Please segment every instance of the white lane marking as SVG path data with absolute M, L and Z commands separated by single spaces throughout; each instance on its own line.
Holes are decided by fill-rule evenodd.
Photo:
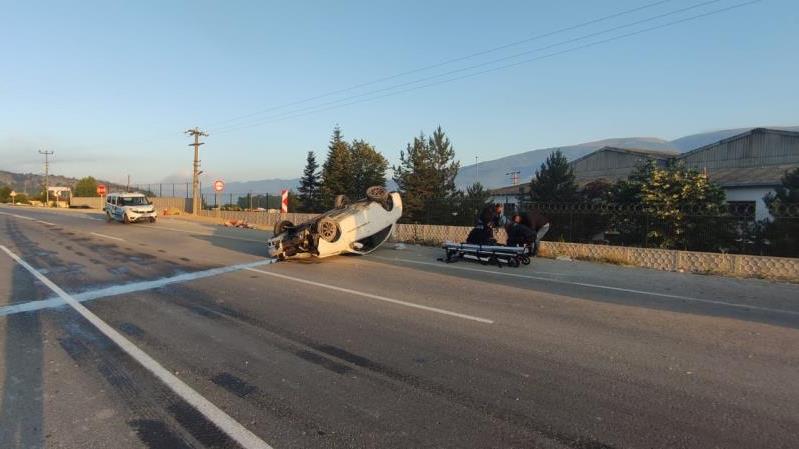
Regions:
M 100 237 L 114 240 L 121 241 L 126 241 L 122 238 L 116 237 L 108 235 L 98 233 L 94 232 L 90 232 L 91 235 L 99 236 Z
M 234 440 L 246 449 L 265 449 L 272 447 L 201 395 L 161 365 L 154 359 L 73 298 L 54 283 L 4 246 L 0 245 L 1 249 L 43 283 L 135 360 L 158 378 L 176 394 L 196 409 Z
M 35 220 L 39 223 L 41 223 L 50 226 L 56 226 L 56 224 L 48 222 L 41 220 Z
M 108 287 L 84 292 L 72 295 L 76 301 L 83 302 L 111 296 L 121 295 L 135 292 L 159 288 L 167 285 L 180 283 L 228 273 L 245 269 L 274 263 L 275 259 L 266 259 L 259 261 L 182 274 L 150 281 L 142 281 Z M 0 317 L 13 314 L 63 306 L 65 302 L 59 297 L 53 297 L 42 300 L 29 301 L 0 307 Z
M 624 292 L 659 297 L 668 299 L 728 306 L 733 308 L 750 309 L 799 316 L 799 311 L 785 310 L 745 304 L 732 303 L 723 301 L 696 298 L 692 297 L 639 290 L 597 284 L 578 282 L 534 276 L 464 267 L 454 266 L 449 264 L 425 262 L 399 258 L 391 258 L 379 256 L 370 256 L 373 258 L 391 261 L 396 261 L 466 271 L 479 272 L 502 276 L 522 278 L 545 281 L 554 283 L 574 285 L 578 286 Z
M 31 217 L 19 215 L 17 214 L 9 214 L 11 215 L 18 218 L 34 221 L 32 220 L 36 220 L 36 219 Z
M 297 282 L 305 284 L 337 291 L 404 306 L 460 318 L 488 324 L 494 324 L 493 320 L 460 313 L 438 308 L 426 306 L 386 297 L 358 291 L 350 289 L 322 283 L 303 279 L 272 272 L 265 271 L 252 268 L 247 268 L 247 270 L 260 273 L 267 275 Z

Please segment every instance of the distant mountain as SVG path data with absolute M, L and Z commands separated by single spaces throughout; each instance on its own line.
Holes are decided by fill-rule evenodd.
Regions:
M 497 188 L 511 185 L 511 176 L 506 174 L 515 171 L 520 171 L 520 183 L 528 182 L 549 154 L 555 150 L 561 150 L 569 160 L 573 160 L 592 152 L 604 146 L 653 150 L 686 152 L 753 129 L 754 128 L 736 128 L 689 135 L 670 141 L 650 137 L 614 138 L 568 146 L 547 148 L 534 150 L 462 167 L 456 179 L 457 188 L 463 189 L 477 180 L 479 167 L 479 181 L 488 188 Z M 780 127 L 764 126 L 766 128 L 793 131 L 799 131 L 799 126 Z
M 9 186 L 14 190 L 20 193 L 37 194 L 42 191 L 45 180 L 45 175 L 28 173 L 17 173 L 5 171 L 0 171 L 0 186 Z M 49 175 L 49 186 L 59 186 L 73 188 L 79 179 L 57 175 Z M 106 181 L 98 180 L 98 182 L 106 185 L 110 191 L 120 191 L 125 189 L 125 186 L 112 183 Z
M 528 182 L 550 153 L 559 149 L 569 160 L 573 160 L 596 150 L 604 146 L 613 146 L 623 148 L 633 148 L 654 150 L 673 151 L 678 150 L 669 142 L 658 138 L 638 137 L 631 138 L 614 138 L 568 146 L 556 147 L 534 150 L 489 161 L 462 167 L 456 179 L 456 184 L 460 190 L 473 183 L 478 179 L 485 186 L 489 188 L 496 188 L 511 185 L 511 178 L 507 173 L 514 171 L 520 171 L 519 182 Z

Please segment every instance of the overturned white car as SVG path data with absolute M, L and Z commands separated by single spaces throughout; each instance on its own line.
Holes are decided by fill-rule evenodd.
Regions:
M 306 222 L 296 225 L 288 221 L 281 221 L 275 225 L 273 237 L 267 243 L 269 256 L 281 259 L 297 256 L 314 256 L 320 258 L 347 253 L 363 255 L 375 250 L 389 238 L 396 223 L 402 214 L 402 203 L 400 195 L 395 192 L 389 192 L 381 186 L 373 186 L 366 190 L 366 199 L 350 202 L 343 194 L 336 197 L 335 208 Z

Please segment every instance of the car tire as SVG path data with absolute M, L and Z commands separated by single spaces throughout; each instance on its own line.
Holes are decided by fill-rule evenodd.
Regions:
M 131 222 L 127 214 L 125 213 L 123 213 L 123 223 L 126 224 L 130 224 Z
M 340 209 L 345 207 L 350 204 L 350 200 L 349 199 L 346 195 L 340 194 L 335 197 L 334 202 L 334 208 L 336 209 Z
M 332 243 L 339 239 L 340 234 L 340 230 L 337 222 L 329 217 L 322 217 L 316 224 L 316 231 L 320 238 L 326 241 Z
M 111 215 L 110 211 L 106 210 L 106 218 L 107 222 L 111 222 L 113 219 L 112 215 Z
M 286 220 L 282 220 L 278 222 L 274 225 L 273 232 L 273 236 L 276 236 L 283 233 L 287 228 L 292 227 L 295 225 L 290 221 Z
M 385 187 L 377 185 L 369 187 L 366 191 L 367 198 L 372 201 L 379 203 L 385 209 L 390 212 L 393 208 L 393 204 L 391 194 L 387 191 Z

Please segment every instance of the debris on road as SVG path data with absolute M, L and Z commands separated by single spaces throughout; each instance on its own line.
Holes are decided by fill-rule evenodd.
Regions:
M 223 226 L 228 227 L 242 228 L 249 229 L 257 229 L 256 226 L 249 223 L 245 220 L 237 220 L 233 219 L 235 220 L 228 220 L 223 223 Z
M 174 208 L 167 208 L 163 210 L 162 214 L 163 216 L 170 215 L 179 215 L 181 214 L 181 210 L 173 207 Z
M 407 248 L 405 244 L 401 243 L 396 243 L 398 244 L 395 244 L 393 249 L 398 250 L 404 250 Z
M 565 261 L 570 261 L 574 260 L 569 256 L 565 255 L 560 255 L 556 257 L 556 260 Z

